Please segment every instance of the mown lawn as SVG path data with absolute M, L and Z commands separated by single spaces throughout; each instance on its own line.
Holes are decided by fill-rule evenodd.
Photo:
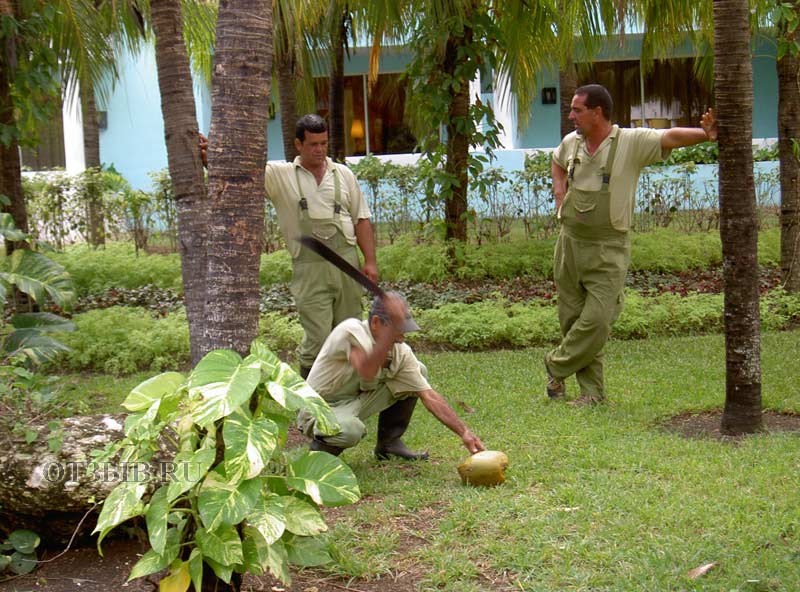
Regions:
M 665 431 L 660 424 L 672 415 L 721 407 L 724 399 L 724 356 L 722 336 L 611 342 L 607 349 L 607 379 L 612 403 L 598 408 L 575 408 L 543 397 L 542 350 L 478 353 L 443 353 L 423 356 L 435 387 L 447 397 L 489 448 L 505 451 L 512 462 L 504 485 L 493 490 L 462 487 L 455 466 L 467 456 L 459 441 L 419 406 L 407 443 L 431 450 L 430 462 L 376 464 L 371 457 L 373 435 L 343 456 L 359 477 L 363 498 L 357 505 L 330 512 L 330 541 L 337 563 L 316 574 L 320 577 L 342 575 L 357 590 L 359 581 L 382 579 L 389 591 L 395 578 L 416 580 L 416 589 L 467 592 L 493 590 L 560 591 L 673 591 L 677 590 L 800 591 L 800 435 L 785 432 L 759 435 L 739 442 L 687 438 Z M 800 351 L 800 330 L 763 335 L 763 395 L 765 408 L 800 412 L 796 351 Z M 689 570 L 714 561 L 719 564 L 697 580 L 687 578 Z

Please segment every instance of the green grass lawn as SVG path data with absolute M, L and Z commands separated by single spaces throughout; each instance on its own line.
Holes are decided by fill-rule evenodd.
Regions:
M 511 463 L 505 484 L 492 490 L 462 486 L 455 467 L 468 455 L 458 439 L 419 406 L 406 440 L 410 446 L 431 451 L 430 462 L 376 464 L 372 457 L 375 421 L 365 442 L 342 455 L 358 476 L 363 498 L 357 505 L 327 511 L 330 547 L 336 563 L 310 574 L 313 578 L 342 577 L 356 591 L 364 580 L 384 580 L 388 592 L 395 577 L 413 580 L 420 591 L 669 591 L 692 590 L 758 592 L 800 590 L 800 434 L 768 433 L 737 441 L 687 439 L 661 428 L 662 421 L 677 414 L 720 408 L 724 400 L 724 343 L 722 335 L 610 342 L 607 348 L 606 374 L 611 403 L 597 408 L 575 408 L 545 399 L 541 349 L 501 352 L 427 354 L 421 357 L 428 366 L 432 382 L 490 448 L 505 451 Z M 763 401 L 766 409 L 800 412 L 796 351 L 800 351 L 800 330 L 763 335 Z M 92 411 L 114 411 L 129 389 L 150 375 L 142 374 L 118 380 L 74 374 L 66 379 Z M 714 561 L 719 565 L 697 580 L 687 578 L 689 570 Z M 567 382 L 572 395 L 577 394 L 575 382 Z
M 686 439 L 661 429 L 660 422 L 675 414 L 721 407 L 724 400 L 724 352 L 722 335 L 609 343 L 606 370 L 611 403 L 599 408 L 575 408 L 545 400 L 541 350 L 477 353 L 446 353 L 424 356 L 434 387 L 445 395 L 489 448 L 507 452 L 511 463 L 505 485 L 492 490 L 462 487 L 455 468 L 467 455 L 457 438 L 419 407 L 406 441 L 412 446 L 431 450 L 431 462 L 378 465 L 371 458 L 374 423 L 367 441 L 342 455 L 359 477 L 363 500 L 327 516 L 332 527 L 329 539 L 338 563 L 327 568 L 331 574 L 389 581 L 403 570 L 418 580 L 418 590 L 478 591 L 491 590 L 560 591 L 673 591 L 677 590 L 800 591 L 800 441 L 797 434 L 778 433 L 755 436 L 739 442 Z M 794 359 L 800 347 L 800 330 L 763 335 L 763 407 L 800 411 L 800 396 Z M 712 561 L 720 564 L 698 580 L 688 579 L 689 570 Z M 466 416 L 458 400 L 475 410 Z

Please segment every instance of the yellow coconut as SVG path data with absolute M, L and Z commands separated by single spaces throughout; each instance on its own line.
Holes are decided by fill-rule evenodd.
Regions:
M 504 482 L 505 479 L 504 472 L 509 465 L 508 457 L 504 453 L 497 451 L 491 451 L 487 450 L 476 453 L 467 458 L 462 464 L 458 466 L 458 471 L 463 483 L 467 484 L 485 486 L 495 486 Z

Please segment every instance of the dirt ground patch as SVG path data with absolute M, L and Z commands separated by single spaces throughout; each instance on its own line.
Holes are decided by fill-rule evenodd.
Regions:
M 721 433 L 720 429 L 722 414 L 722 410 L 717 409 L 698 413 L 692 412 L 681 414 L 673 417 L 662 423 L 662 427 L 668 431 L 680 434 L 688 438 L 707 439 L 736 439 L 730 436 Z M 795 432 L 800 433 L 800 415 L 789 413 L 781 413 L 771 410 L 767 410 L 762 413 L 764 433 L 785 432 Z

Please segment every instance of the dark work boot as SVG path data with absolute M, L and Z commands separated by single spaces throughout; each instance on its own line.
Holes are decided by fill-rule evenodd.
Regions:
M 344 449 L 339 447 L 333 446 L 326 443 L 320 438 L 314 438 L 309 445 L 309 450 L 314 451 L 319 451 L 326 452 L 335 456 L 339 456 L 343 451 Z
M 424 451 L 415 452 L 407 448 L 401 439 L 409 424 L 417 401 L 417 397 L 409 397 L 395 403 L 390 407 L 382 411 L 379 416 L 375 455 L 380 460 L 386 460 L 392 457 L 396 457 L 409 460 L 424 460 L 428 458 L 428 453 Z
M 307 379 L 311 369 L 312 368 L 300 365 L 299 374 L 305 381 Z

